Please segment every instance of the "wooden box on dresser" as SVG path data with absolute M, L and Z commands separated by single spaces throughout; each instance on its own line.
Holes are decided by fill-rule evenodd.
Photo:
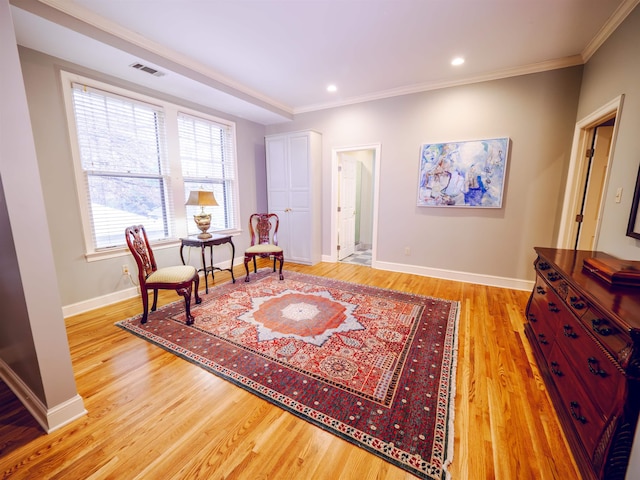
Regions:
M 601 252 L 579 251 L 537 247 L 535 260 L 536 280 L 526 311 L 525 333 L 532 345 L 535 357 L 575 459 L 585 479 L 624 479 L 628 463 L 640 406 L 640 286 L 620 286 L 610 285 L 583 269 L 583 259 L 591 257 L 609 257 Z

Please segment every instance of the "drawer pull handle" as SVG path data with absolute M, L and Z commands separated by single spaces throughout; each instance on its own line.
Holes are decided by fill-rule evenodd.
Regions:
M 546 339 L 544 334 L 538 334 L 539 342 L 539 343 L 544 345 L 548 345 L 548 341 Z
M 556 313 L 560 311 L 560 310 L 556 305 L 554 302 L 549 302 L 548 305 L 548 309 L 552 312 Z
M 548 274 L 547 272 L 548 279 L 553 282 L 557 281 L 560 277 L 556 272 L 549 272 Z
M 570 325 L 564 325 L 563 328 L 563 335 L 566 337 L 575 339 L 578 335 L 575 333 Z
M 590 372 L 594 375 L 603 377 L 603 378 L 607 376 L 607 373 L 603 370 L 599 368 L 599 363 L 597 359 L 593 357 L 589 357 L 588 360 L 588 365 Z
M 541 295 L 547 294 L 546 293 L 545 289 L 541 286 L 537 286 L 536 289 L 537 293 Z
M 607 336 L 611 334 L 612 333 L 612 329 L 611 328 L 606 326 L 602 326 L 606 321 L 607 320 L 599 319 L 593 319 L 592 322 L 592 329 L 597 333 L 602 336 Z
M 559 377 L 563 376 L 563 372 L 559 369 L 559 365 L 557 362 L 553 361 L 551 363 L 551 369 L 552 373 Z
M 550 267 L 549 263 L 543 261 L 538 264 L 539 269 L 542 270 L 548 270 Z
M 533 323 L 537 322 L 537 318 L 536 318 L 535 314 L 531 313 L 529 313 L 528 317 L 530 322 L 535 322 Z
M 571 402 L 570 403 L 570 410 L 572 417 L 582 424 L 586 424 L 587 422 L 586 418 L 575 411 L 580 408 L 578 403 L 574 401 L 573 401 Z
M 581 301 L 580 302 L 580 298 L 575 296 L 571 296 L 570 298 L 570 302 L 571 306 L 577 310 L 581 310 L 585 307 L 585 303 Z

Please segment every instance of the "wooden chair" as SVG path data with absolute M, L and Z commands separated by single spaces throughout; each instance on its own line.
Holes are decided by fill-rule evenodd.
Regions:
M 251 246 L 245 251 L 244 262 L 246 273 L 245 282 L 249 282 L 249 262 L 253 259 L 254 273 L 257 272 L 256 261 L 256 257 L 267 258 L 273 256 L 273 271 L 276 272 L 276 260 L 279 260 L 279 276 L 280 280 L 285 280 L 282 272 L 284 259 L 283 250 L 277 243 L 277 235 L 279 224 L 279 219 L 277 215 L 273 213 L 256 213 L 251 215 L 249 222 L 249 230 L 251 238 Z
M 137 264 L 139 281 L 143 306 L 143 316 L 140 323 L 146 323 L 148 316 L 148 290 L 153 290 L 154 297 L 151 312 L 156 311 L 158 293 L 158 289 L 172 289 L 185 298 L 186 321 L 187 325 L 193 324 L 194 320 L 190 310 L 192 286 L 194 286 L 194 293 L 196 305 L 202 303 L 198 293 L 199 281 L 199 276 L 195 267 L 188 265 L 181 265 L 158 268 L 143 225 L 136 225 L 125 228 L 125 233 L 127 244 Z

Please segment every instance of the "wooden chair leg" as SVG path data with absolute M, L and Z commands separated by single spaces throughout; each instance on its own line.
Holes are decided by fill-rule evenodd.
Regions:
M 254 273 L 257 273 L 256 258 L 255 254 L 253 257 L 253 259 Z
M 279 255 L 279 278 L 280 280 L 284 280 L 283 272 L 282 274 L 284 259 L 282 254 L 280 257 Z M 275 256 L 274 258 L 274 272 L 275 270 Z
M 177 289 L 176 292 L 184 297 L 185 306 L 186 320 L 186 325 L 192 325 L 194 322 L 194 318 L 190 312 L 191 294 L 192 289 L 191 284 L 188 287 Z
M 199 295 L 199 276 L 197 272 L 196 273 L 193 280 L 194 286 L 194 295 L 196 304 L 200 304 L 202 301 L 201 297 Z
M 156 311 L 157 305 L 158 293 L 158 289 L 156 288 L 157 289 L 153 289 L 153 303 L 151 309 L 152 312 Z
M 141 321 L 142 324 L 146 323 L 148 318 L 148 292 L 147 290 L 143 288 L 141 292 L 143 308 L 143 315 Z
M 249 267 L 250 257 L 246 255 L 245 254 L 244 263 L 245 268 L 246 272 L 246 275 L 245 282 L 249 282 Z M 255 257 L 253 257 L 254 263 L 255 261 Z

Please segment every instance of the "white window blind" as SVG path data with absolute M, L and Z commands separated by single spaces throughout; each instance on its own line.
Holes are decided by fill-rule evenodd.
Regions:
M 170 194 L 165 134 L 164 113 L 159 107 L 75 83 L 72 86 L 72 97 L 82 172 L 85 184 L 79 187 L 81 200 L 85 202 L 88 209 L 93 241 L 92 249 L 96 251 L 125 245 L 124 230 L 128 225 L 143 224 L 151 240 L 170 238 L 173 227 L 173 208 Z
M 205 207 L 205 212 L 212 215 L 210 231 L 232 230 L 237 228 L 237 171 L 234 144 L 234 132 L 232 126 L 219 123 L 183 113 L 178 113 L 178 130 L 180 149 L 180 155 L 185 192 L 185 202 L 191 190 L 204 190 L 213 192 L 219 206 Z M 187 227 L 189 234 L 199 233 L 192 216 L 200 211 L 200 207 L 188 206 L 186 213 Z

